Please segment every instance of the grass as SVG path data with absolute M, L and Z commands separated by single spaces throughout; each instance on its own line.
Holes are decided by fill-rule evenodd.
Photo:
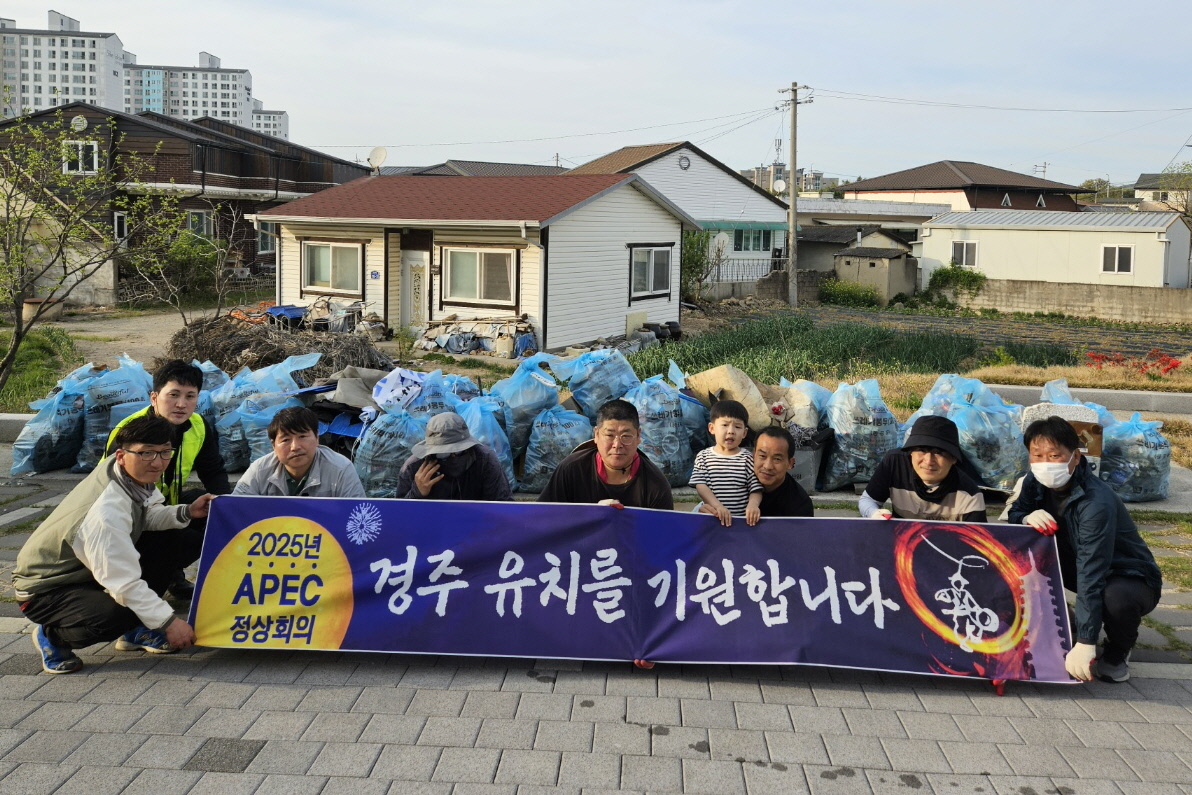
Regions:
M 502 377 L 509 375 L 515 369 L 516 365 L 504 365 L 492 360 L 473 357 L 456 358 L 448 355 L 436 353 L 425 353 L 420 360 L 448 365 L 445 370 L 451 372 L 453 368 L 462 369 L 480 369 Z
M 40 328 L 35 328 L 26 338 L 19 351 L 10 376 L 0 393 L 0 412 L 28 413 L 30 401 L 43 398 L 55 385 L 65 372 L 80 363 L 71 335 L 63 329 L 52 326 L 47 326 Z M 9 337 L 8 333 L 0 335 L 0 345 L 6 345 Z
M 1192 357 L 1186 357 L 1185 364 L 1156 380 L 1148 378 L 1129 368 L 1117 367 L 1094 368 L 1086 365 L 1066 364 L 1037 365 L 1015 356 L 1016 364 L 997 366 L 978 367 L 965 374 L 986 382 L 1022 385 L 1039 385 L 1057 378 L 1067 378 L 1070 387 L 1183 392 L 1192 390 Z
M 79 341 L 85 341 L 105 343 L 110 342 L 114 342 L 120 338 L 116 337 L 96 334 L 80 333 L 75 333 L 72 335 L 74 340 Z

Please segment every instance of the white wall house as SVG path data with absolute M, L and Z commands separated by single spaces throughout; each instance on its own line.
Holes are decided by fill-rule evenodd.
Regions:
M 489 177 L 369 176 L 259 214 L 259 220 L 280 224 L 280 242 L 277 291 L 279 303 L 308 305 L 321 295 L 366 302 L 392 326 L 422 327 L 445 318 L 502 320 L 526 316 L 542 348 L 555 349 L 626 333 L 627 318 L 644 313 L 649 323 L 679 320 L 679 270 L 682 232 L 699 225 L 640 177 L 630 174 Z
M 699 223 L 702 228 L 716 232 L 713 245 L 723 245 L 726 260 L 751 260 L 758 263 L 756 279 L 770 270 L 768 262 L 774 249 L 784 250 L 787 226 L 787 204 L 687 141 L 681 142 L 626 147 L 573 169 L 569 174 L 636 173 Z
M 1192 234 L 1177 212 L 1092 213 L 1076 212 L 978 210 L 943 214 L 923 225 L 920 267 L 922 286 L 926 285 L 932 271 L 953 261 L 979 270 L 991 279 L 1145 287 L 1190 287 L 1189 257 L 1192 250 Z

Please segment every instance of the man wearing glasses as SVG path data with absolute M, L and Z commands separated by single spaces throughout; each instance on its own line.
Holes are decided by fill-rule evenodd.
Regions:
M 622 506 L 673 510 L 673 498 L 669 484 L 657 466 L 638 450 L 641 439 L 638 412 L 632 404 L 617 398 L 602 405 L 598 411 L 593 440 L 581 445 L 559 464 L 539 498 L 543 502 L 616 504 Z
M 162 597 L 174 573 L 196 560 L 201 550 L 202 534 L 186 528 L 191 520 L 206 517 L 212 494 L 203 494 L 188 505 L 168 506 L 155 485 L 173 457 L 174 428 L 168 419 L 146 415 L 128 421 L 116 434 L 116 451 L 82 481 L 32 534 L 18 554 L 13 581 L 20 609 L 36 626 L 32 636 L 46 673 L 61 674 L 77 671 L 84 665 L 73 650 L 114 639 L 116 650 L 170 653 L 194 643 L 192 626 L 175 616 L 172 608 Z M 172 543 L 140 546 L 143 533 L 169 530 Z

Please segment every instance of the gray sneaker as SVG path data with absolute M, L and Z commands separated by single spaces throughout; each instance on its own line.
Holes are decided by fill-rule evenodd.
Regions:
M 1118 663 L 1110 663 L 1103 660 L 1097 660 L 1096 667 L 1098 678 L 1105 682 L 1114 683 L 1123 683 L 1129 680 L 1130 676 L 1127 658 Z

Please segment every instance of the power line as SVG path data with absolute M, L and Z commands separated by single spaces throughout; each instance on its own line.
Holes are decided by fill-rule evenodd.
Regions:
M 765 111 L 770 112 L 772 108 L 752 110 L 720 116 L 611 131 L 580 133 L 531 138 L 484 141 L 471 141 L 427 143 L 386 144 L 386 148 L 430 147 L 437 146 L 467 146 L 551 141 L 564 139 L 612 135 L 691 124 L 728 119 L 733 120 Z M 311 145 L 310 148 L 326 149 L 333 148 L 352 148 L 357 149 L 370 148 L 370 143 L 360 145 Z
M 925 100 L 865 94 L 827 89 L 815 89 L 817 97 L 894 104 L 903 104 L 919 106 L 1023 112 L 1060 113 L 1079 113 L 1102 114 L 1177 112 L 1191 111 L 1192 107 L 1160 108 L 1106 109 L 1050 108 L 1003 106 Z

